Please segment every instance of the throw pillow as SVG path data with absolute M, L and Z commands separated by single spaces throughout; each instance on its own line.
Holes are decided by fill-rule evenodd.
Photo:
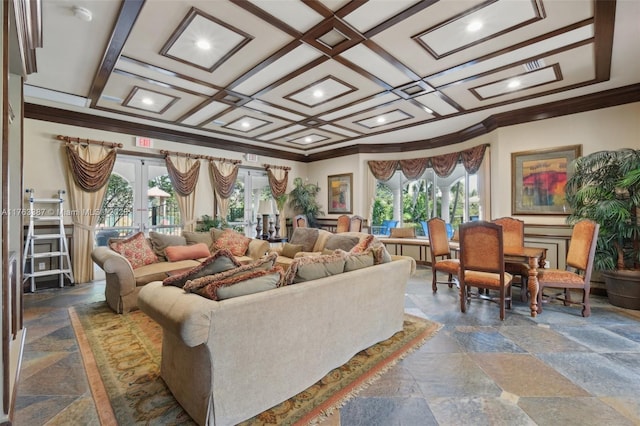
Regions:
M 234 277 L 235 276 L 258 270 L 267 270 L 273 268 L 279 254 L 272 252 L 253 262 L 245 265 L 239 265 L 236 267 L 216 273 L 205 276 L 204 275 L 186 282 L 183 288 L 188 292 L 196 292 L 199 290 L 212 283 Z
M 361 253 L 365 251 L 366 249 L 370 247 L 374 240 L 374 236 L 372 235 L 368 235 L 365 237 L 356 245 L 350 250 L 350 253 Z
M 245 236 L 229 228 L 223 231 L 219 237 L 215 240 L 214 245 L 215 249 L 229 249 L 234 256 L 244 256 L 248 248 L 251 241 L 251 238 Z
M 264 291 L 276 288 L 281 281 L 283 276 L 283 269 L 279 266 L 266 270 L 256 270 L 237 275 L 213 282 L 193 292 L 213 300 L 221 300 Z
M 310 256 L 300 257 L 293 260 L 290 265 L 284 278 L 283 284 L 288 285 L 297 283 L 321 278 L 342 273 L 344 270 L 345 261 L 343 253 L 337 253 L 332 255 Z
M 359 243 L 359 237 L 355 236 L 337 235 L 330 236 L 325 244 L 324 248 L 330 250 L 340 249 L 348 252 L 355 246 Z
M 195 244 L 202 243 L 206 244 L 211 250 L 213 244 L 213 240 L 210 232 L 185 231 L 183 231 L 181 236 L 185 237 L 187 245 L 191 245 Z
M 165 249 L 170 246 L 184 246 L 187 244 L 186 240 L 183 236 L 162 234 L 154 231 L 149 231 L 149 239 L 151 242 L 151 246 L 159 261 L 163 261 L 167 260 L 165 252 Z
M 415 228 L 412 228 L 407 227 L 403 228 L 391 228 L 390 238 L 415 238 Z
M 374 265 L 374 256 L 372 250 L 368 250 L 362 253 L 350 253 L 352 254 L 345 253 L 345 261 L 344 272 L 347 272 L 363 268 L 369 267 Z
M 317 239 L 319 234 L 318 229 L 314 228 L 295 228 L 289 242 L 292 244 L 300 245 L 304 246 L 302 251 L 308 252 L 312 252 Z
M 219 250 L 205 260 L 199 265 L 186 272 L 166 278 L 163 282 L 163 285 L 167 286 L 169 285 L 183 288 L 187 281 L 193 280 L 239 267 L 241 265 L 235 258 L 229 250 Z
M 284 243 L 282 249 L 281 254 L 282 256 L 290 258 L 294 258 L 296 254 L 297 253 L 302 251 L 303 246 L 299 244 L 296 244 Z
M 130 237 L 119 241 L 116 241 L 111 244 L 111 248 L 126 258 L 134 269 L 146 265 L 157 262 L 158 258 L 153 251 L 147 240 L 142 232 L 139 232 Z
M 204 243 L 198 243 L 198 244 L 187 246 L 188 245 L 178 246 L 170 246 L 165 249 L 165 255 L 168 261 L 173 262 L 183 260 L 193 259 L 206 258 L 210 256 L 209 247 Z
M 378 243 L 380 244 L 375 244 L 371 246 L 368 250 L 369 250 L 373 253 L 374 264 L 378 264 L 387 263 L 393 261 L 390 254 L 382 243 Z

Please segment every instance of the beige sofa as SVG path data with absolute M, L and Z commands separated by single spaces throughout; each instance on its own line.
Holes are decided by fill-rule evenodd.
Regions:
M 405 285 L 415 269 L 415 261 L 407 257 L 395 257 L 390 262 L 221 301 L 214 301 L 176 287 L 163 286 L 161 282 L 150 283 L 140 290 L 139 308 L 163 327 L 161 376 L 182 407 L 201 425 L 233 425 L 248 419 L 306 389 L 333 369 L 345 363 L 358 352 L 391 336 L 403 327 Z
M 92 259 L 99 267 L 105 271 L 106 284 L 105 289 L 105 297 L 108 305 L 117 313 L 125 313 L 138 308 L 137 299 L 141 288 L 151 282 L 166 279 L 171 272 L 185 270 L 199 265 L 204 258 L 184 260 L 172 262 L 165 260 L 142 266 L 134 269 L 125 257 L 108 247 L 101 246 L 95 248 L 92 252 Z M 244 256 L 236 256 L 236 260 L 242 263 L 247 263 L 260 258 L 269 250 L 269 243 L 263 240 L 251 239 L 248 249 Z M 213 242 L 215 238 L 206 236 L 212 235 L 215 231 L 203 233 L 192 233 L 194 240 L 189 242 L 206 242 L 209 247 Z

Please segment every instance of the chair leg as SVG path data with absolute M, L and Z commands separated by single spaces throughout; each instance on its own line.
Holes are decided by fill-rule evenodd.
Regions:
M 521 301 L 523 302 L 527 302 L 528 300 L 528 277 L 522 276 L 521 277 Z
M 543 291 L 544 287 L 543 286 L 539 284 L 538 292 L 537 297 L 537 314 L 542 313 L 543 309 L 542 307 L 543 303 Z
M 460 285 L 460 302 L 461 312 L 465 313 L 466 311 L 466 296 L 467 298 L 466 291 L 466 286 L 463 282 Z
M 437 291 L 437 273 L 435 268 L 432 268 L 432 274 L 433 272 L 432 279 L 432 289 L 433 293 L 436 293 Z
M 448 276 L 448 287 L 451 288 L 453 287 L 453 276 L 454 275 L 450 274 Z
M 585 317 L 589 317 L 591 312 L 590 307 L 590 305 L 589 294 L 587 290 L 583 290 L 583 303 L 582 316 Z

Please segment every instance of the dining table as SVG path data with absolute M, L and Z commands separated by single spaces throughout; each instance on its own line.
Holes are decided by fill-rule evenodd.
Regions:
M 528 278 L 528 286 L 531 317 L 536 317 L 538 313 L 538 308 L 537 297 L 539 289 L 538 277 L 538 269 L 542 269 L 545 265 L 547 249 L 542 247 L 522 246 L 504 246 L 504 261 L 509 262 L 526 263 L 529 265 Z M 451 251 L 458 257 L 460 247 L 458 242 L 453 241 L 449 243 Z

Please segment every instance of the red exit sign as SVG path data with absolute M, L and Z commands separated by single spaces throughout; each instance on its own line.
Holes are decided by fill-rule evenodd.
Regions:
M 153 146 L 153 139 L 149 138 L 141 137 L 136 137 L 136 146 L 141 147 L 148 148 L 152 148 Z

